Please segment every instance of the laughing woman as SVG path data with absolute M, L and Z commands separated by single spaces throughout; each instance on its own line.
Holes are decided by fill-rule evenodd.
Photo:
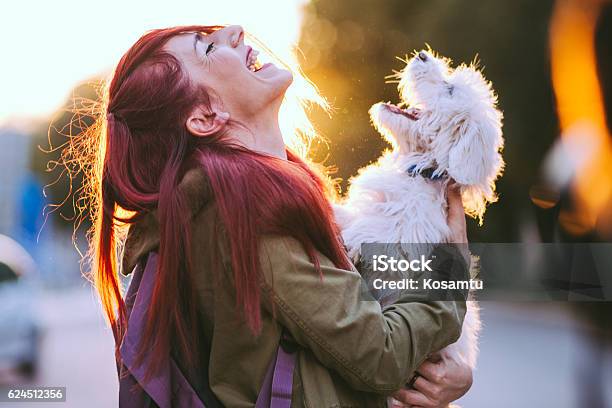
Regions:
M 92 243 L 93 275 L 116 339 L 121 406 L 240 407 L 384 407 L 389 395 L 410 406 L 441 407 L 465 393 L 471 384 L 471 370 L 451 362 L 432 363 L 428 357 L 458 338 L 465 309 L 463 302 L 411 302 L 403 298 L 382 310 L 377 302 L 360 300 L 360 277 L 344 252 L 321 175 L 284 144 L 279 124 L 279 109 L 293 78 L 292 72 L 269 63 L 260 67 L 239 26 L 215 27 L 193 26 L 151 31 L 138 40 L 120 60 L 109 85 L 101 130 L 93 140 L 97 145 L 97 159 L 90 162 L 92 186 L 97 198 L 90 209 L 96 218 Z M 449 224 L 458 242 L 466 242 L 465 221 L 459 195 L 450 192 Z M 128 293 L 122 296 L 118 274 L 120 263 L 124 274 L 133 274 Z M 115 257 L 123 247 L 121 262 Z M 403 388 L 412 380 L 412 389 Z

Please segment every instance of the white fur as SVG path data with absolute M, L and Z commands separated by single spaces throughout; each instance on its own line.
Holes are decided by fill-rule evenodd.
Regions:
M 352 180 L 346 199 L 336 207 L 336 216 L 351 257 L 358 261 L 361 243 L 383 242 L 398 243 L 444 243 L 449 241 L 446 193 L 448 178 L 435 181 L 418 176 L 414 177 L 407 174 L 407 169 L 414 164 L 418 169 L 437 168 L 435 174 L 447 174 L 460 184 L 465 211 L 482 222 L 487 203 L 496 202 L 495 183 L 503 169 L 502 113 L 496 108 L 497 98 L 491 86 L 474 65 L 451 68 L 449 60 L 435 56 L 431 51 L 421 51 L 425 56 L 425 61 L 416 54 L 398 75 L 401 104 L 409 112 L 418 116 L 416 120 L 394 112 L 380 102 L 369 109 L 373 125 L 394 148 L 383 153 L 375 164 L 363 168 Z M 460 340 L 441 351 L 447 356 L 475 368 L 480 324 L 478 303 L 470 300 Z

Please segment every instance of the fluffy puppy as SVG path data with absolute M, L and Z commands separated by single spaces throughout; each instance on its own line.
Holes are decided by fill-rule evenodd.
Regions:
M 404 69 L 398 74 L 401 104 L 377 103 L 369 111 L 374 126 L 392 146 L 373 164 L 362 169 L 352 180 L 346 199 L 336 207 L 336 217 L 352 259 L 358 262 L 362 243 L 448 243 L 450 233 L 447 223 L 446 187 L 451 178 L 459 184 L 466 213 L 482 222 L 487 204 L 496 201 L 495 182 L 502 172 L 504 165 L 501 153 L 503 147 L 502 128 L 502 114 L 497 107 L 497 98 L 492 87 L 475 65 L 461 65 L 453 70 L 449 60 L 437 56 L 431 51 L 420 51 L 411 58 Z M 441 352 L 447 356 L 475 368 L 480 324 L 477 302 L 469 301 L 461 338 Z

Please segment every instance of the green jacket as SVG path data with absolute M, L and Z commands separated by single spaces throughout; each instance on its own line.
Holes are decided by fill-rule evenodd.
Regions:
M 458 339 L 465 310 L 465 302 L 418 302 L 402 300 L 383 308 L 375 301 L 362 300 L 360 296 L 362 282 L 358 272 L 338 269 L 323 255 L 319 253 L 322 280 L 300 243 L 290 237 L 276 236 L 262 236 L 260 243 L 262 306 L 262 330 L 258 337 L 253 336 L 237 311 L 227 246 L 222 237 L 222 229 L 203 174 L 198 170 L 191 170 L 184 177 L 180 185 L 187 193 L 193 216 L 192 237 L 196 282 L 204 323 L 201 334 L 210 346 L 208 370 L 210 387 L 225 407 L 253 407 L 267 369 L 278 347 L 282 327 L 288 331 L 299 346 L 296 368 L 294 373 L 292 407 L 386 407 L 386 397 L 410 380 L 415 370 L 429 355 Z M 159 230 L 154 211 L 131 227 L 126 241 L 122 264 L 124 273 L 130 273 L 141 258 L 159 245 Z M 220 262 L 225 273 L 215 281 L 212 266 L 214 262 Z M 198 380 L 190 380 L 196 389 Z

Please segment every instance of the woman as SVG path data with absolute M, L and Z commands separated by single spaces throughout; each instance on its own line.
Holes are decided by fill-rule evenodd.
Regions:
M 99 201 L 93 240 L 94 278 L 115 336 L 121 378 L 138 387 L 120 386 L 121 405 L 182 405 L 244 407 L 255 404 L 284 332 L 295 352 L 296 367 L 289 381 L 291 407 L 384 406 L 388 395 L 411 406 L 440 407 L 462 395 L 470 387 L 471 371 L 454 363 L 425 361 L 427 357 L 458 338 L 465 306 L 462 302 L 398 302 L 382 310 L 376 302 L 359 300 L 360 279 L 344 253 L 321 177 L 284 144 L 277 117 L 283 97 L 292 80 L 291 72 L 269 63 L 259 68 L 239 26 L 217 27 L 190 26 L 148 32 L 119 61 L 107 93 L 106 130 L 101 132 L 99 161 L 91 167 L 98 170 Z M 123 273 L 138 272 L 124 301 L 120 293 L 115 255 L 124 224 L 130 225 L 122 260 Z M 450 225 L 458 242 L 466 242 L 464 214 L 457 192 L 450 192 Z M 160 388 L 173 387 L 166 397 L 157 397 Z M 412 389 L 401 390 L 419 371 Z M 175 397 L 188 388 L 189 397 Z M 150 283 L 150 297 L 142 293 Z M 136 318 L 138 308 L 147 312 Z

